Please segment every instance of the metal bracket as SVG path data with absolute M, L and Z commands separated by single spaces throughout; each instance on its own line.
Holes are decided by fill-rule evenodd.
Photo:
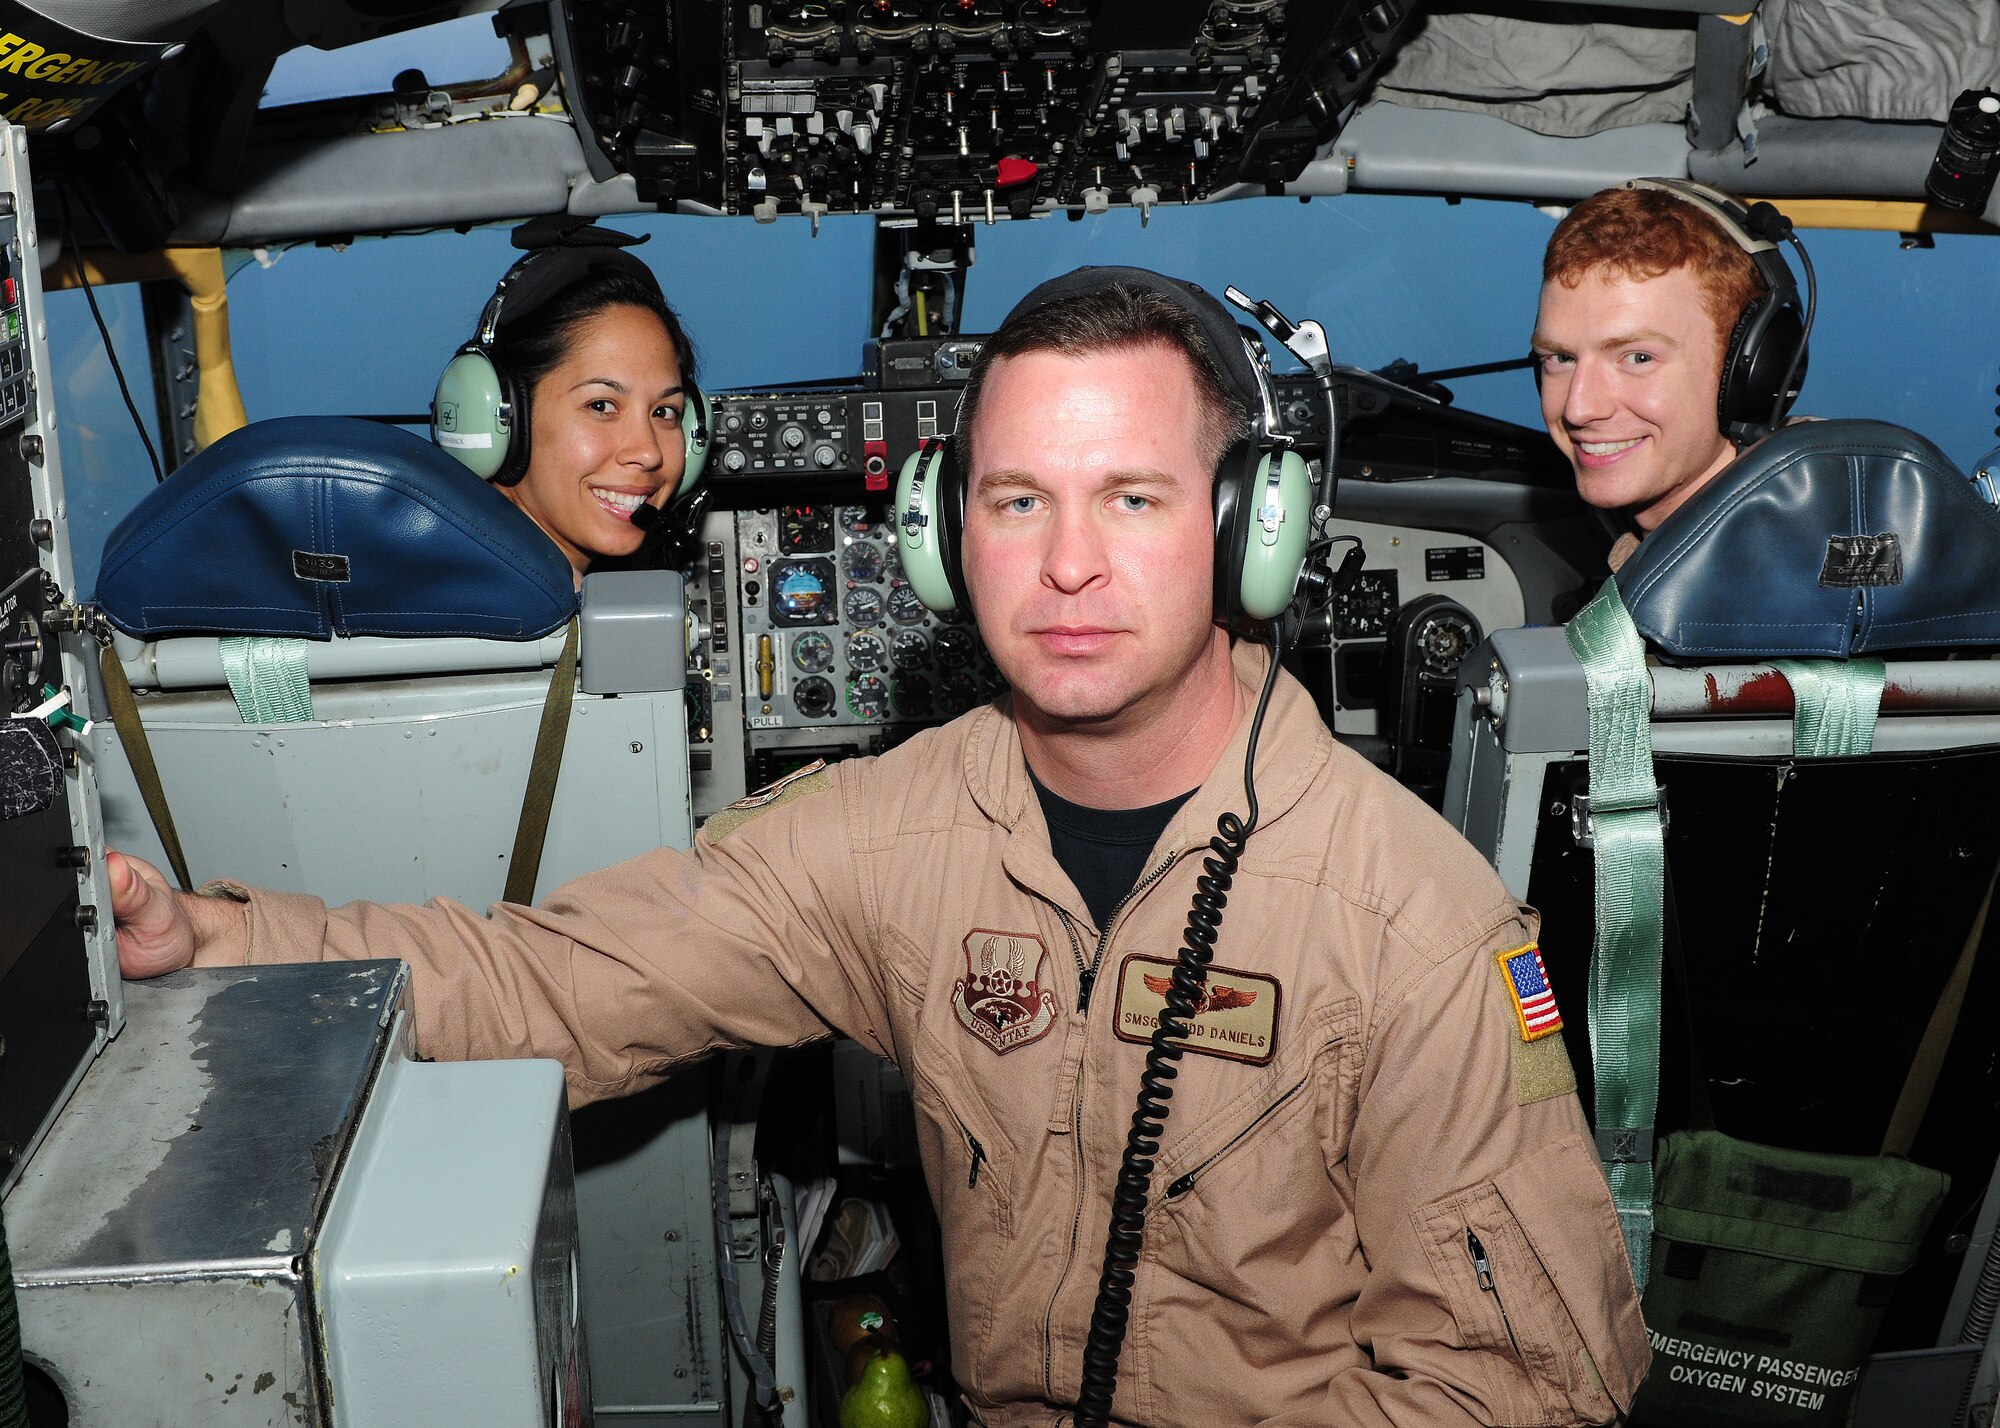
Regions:
M 1589 849 L 1595 848 L 1595 812 L 1611 813 L 1636 811 L 1651 807 L 1657 808 L 1662 832 L 1669 826 L 1670 819 L 1664 786 L 1655 785 L 1653 800 L 1649 802 L 1622 803 L 1613 807 L 1594 811 L 1589 795 L 1577 795 L 1571 801 L 1570 810 L 1573 838 L 1579 846 Z

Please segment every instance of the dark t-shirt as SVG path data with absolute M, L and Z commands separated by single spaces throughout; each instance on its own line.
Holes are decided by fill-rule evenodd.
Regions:
M 1130 809 L 1096 809 L 1073 803 L 1052 792 L 1029 772 L 1050 830 L 1053 855 L 1083 897 L 1097 927 L 1102 930 L 1116 908 L 1144 872 L 1146 859 L 1174 814 L 1192 797 L 1195 789 L 1154 806 Z

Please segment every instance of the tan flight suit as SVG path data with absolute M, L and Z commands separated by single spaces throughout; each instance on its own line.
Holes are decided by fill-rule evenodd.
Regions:
M 1609 1421 L 1630 1402 L 1650 1356 L 1626 1259 L 1558 1034 L 1528 1038 L 1499 956 L 1531 943 L 1536 927 L 1474 851 L 1428 808 L 1330 738 L 1302 687 L 1281 676 L 1261 738 L 1256 775 L 1260 820 L 1227 903 L 1207 999 L 1182 1062 L 1157 1168 L 1114 1411 L 1122 1423 L 1151 1425 L 1583 1424 Z M 1112 1188 L 1160 995 L 1217 814 L 1243 808 L 1244 728 L 1166 831 L 1147 871 L 1102 936 L 1056 861 L 1011 719 L 996 706 L 921 735 L 889 754 L 806 775 L 709 821 L 692 855 L 663 850 L 565 885 L 537 908 L 325 906 L 297 895 L 250 893 L 253 961 L 400 956 L 413 964 L 420 1049 L 440 1059 L 538 1054 L 563 1061 L 576 1102 L 633 1092 L 715 1047 L 849 1036 L 900 1066 L 916 1097 L 923 1164 L 944 1232 L 954 1373 L 993 1428 L 1067 1422 L 1100 1270 Z M 1267 656 L 1242 645 L 1236 674 L 1254 693 Z

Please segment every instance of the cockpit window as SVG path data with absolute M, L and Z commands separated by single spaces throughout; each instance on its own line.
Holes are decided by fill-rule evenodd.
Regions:
M 491 15 L 479 13 L 331 50 L 302 45 L 278 57 L 266 86 L 259 108 L 391 92 L 396 75 L 408 69 L 420 69 L 433 87 L 461 85 L 501 75 L 511 63 L 507 42 L 495 34 Z

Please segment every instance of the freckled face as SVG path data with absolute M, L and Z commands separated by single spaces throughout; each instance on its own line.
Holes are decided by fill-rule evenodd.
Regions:
M 978 411 L 964 535 L 965 572 L 981 634 L 1019 701 L 1061 721 L 1109 721 L 1132 715 L 1152 717 L 1214 697 L 1201 681 L 1230 678 L 1226 635 L 1212 623 L 1213 470 L 1205 458 L 1194 379 L 1185 358 L 1168 347 L 1148 345 L 1074 357 L 1036 351 L 1000 360 L 991 369 Z
M 531 396 L 532 441 L 529 468 L 519 484 L 501 489 L 557 543 L 579 576 L 594 557 L 630 554 L 642 543 L 644 532 L 632 523 L 632 513 L 642 502 L 662 507 L 678 487 L 684 466 L 683 379 L 671 338 L 656 316 L 638 307 L 618 304 L 579 323 L 564 359 L 535 386 Z
M 1552 437 L 1572 463 L 1581 497 L 1592 506 L 1629 510 L 1642 530 L 1652 530 L 1733 459 L 1737 449 L 1719 430 L 1717 408 L 1722 335 L 1691 272 L 1685 267 L 1637 282 L 1606 267 L 1589 270 L 1574 288 L 1553 280 L 1543 286 L 1533 345 L 1540 362 L 1542 415 Z

